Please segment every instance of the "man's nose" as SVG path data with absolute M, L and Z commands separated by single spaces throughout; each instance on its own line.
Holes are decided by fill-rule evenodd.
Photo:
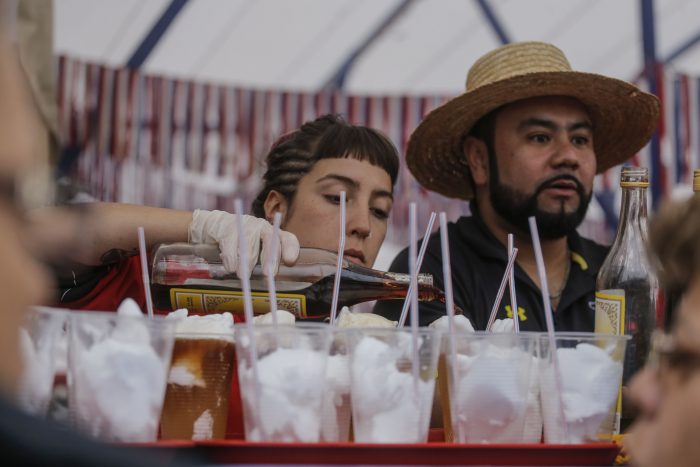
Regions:
M 563 137 L 559 139 L 552 161 L 552 163 L 557 167 L 577 168 L 579 165 L 579 151 L 572 141 L 569 140 L 568 137 Z

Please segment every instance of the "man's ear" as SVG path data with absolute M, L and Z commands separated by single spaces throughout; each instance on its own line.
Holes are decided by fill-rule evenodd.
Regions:
M 288 202 L 285 196 L 275 190 L 271 190 L 268 194 L 263 205 L 265 213 L 265 218 L 272 223 L 274 218 L 275 213 L 280 212 L 282 216 L 282 220 L 281 225 L 284 225 L 288 209 Z
M 480 186 L 487 184 L 489 177 L 489 172 L 488 149 L 485 142 L 472 136 L 467 136 L 464 141 L 463 146 L 463 153 L 471 172 L 471 175 L 475 185 Z

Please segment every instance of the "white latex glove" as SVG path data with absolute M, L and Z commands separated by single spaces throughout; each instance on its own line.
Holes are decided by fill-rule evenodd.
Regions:
M 221 256 L 224 266 L 228 271 L 235 272 L 240 277 L 240 265 L 238 251 L 238 233 L 236 215 L 223 211 L 194 210 L 189 229 L 189 239 L 191 243 L 217 244 L 221 251 Z M 273 227 L 267 220 L 247 215 L 244 215 L 243 220 L 249 259 L 249 273 L 253 269 L 260 255 L 261 262 L 264 266 L 270 251 Z M 296 236 L 292 233 L 280 230 L 278 252 L 275 258 L 272 258 L 274 273 L 278 270 L 280 259 L 287 265 L 292 265 L 298 258 L 300 246 Z M 262 251 L 259 249 L 262 242 Z

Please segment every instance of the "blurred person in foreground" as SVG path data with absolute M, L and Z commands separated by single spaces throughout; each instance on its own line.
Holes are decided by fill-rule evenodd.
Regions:
M 0 124 L 0 258 L 0 295 L 2 299 L 2 323 L 0 330 L 0 447 L 3 457 L 12 465 L 89 466 L 129 466 L 174 464 L 172 456 L 165 454 L 155 457 L 144 452 L 138 453 L 87 440 L 58 425 L 24 414 L 12 403 L 21 371 L 18 344 L 19 327 L 28 308 L 47 300 L 50 288 L 50 276 L 37 257 L 40 247 L 55 232 L 37 231 L 27 216 L 28 211 L 45 198 L 41 193 L 47 193 L 49 185 L 45 170 L 39 170 L 46 163 L 45 146 L 36 134 L 41 134 L 42 126 L 19 62 L 15 45 L 8 36 L 14 20 L 13 2 L 0 0 Z
M 507 262 L 507 234 L 513 232 L 518 253 L 514 270 L 520 329 L 539 332 L 546 329 L 540 282 L 527 219 L 533 215 L 538 224 L 556 330 L 563 331 L 593 331 L 595 280 L 609 249 L 582 237 L 575 231 L 584 218 L 592 193 L 594 176 L 630 158 L 647 143 L 657 124 L 659 109 L 658 99 L 621 80 L 572 70 L 563 52 L 549 43 L 525 42 L 502 46 L 482 56 L 469 70 L 465 93 L 432 111 L 412 133 L 406 154 L 409 170 L 424 187 L 450 197 L 469 201 L 471 215 L 448 225 L 455 302 L 478 330 L 485 330 Z M 444 288 L 439 234 L 431 235 L 421 271 L 433 274 L 436 287 Z M 425 325 L 446 314 L 444 305 L 437 302 L 420 303 L 420 325 Z M 379 302 L 374 311 L 390 319 L 397 320 L 402 304 Z M 400 272 L 408 271 L 408 250 L 403 250 L 389 269 Z M 499 307 L 497 318 L 514 317 L 508 293 Z
M 687 200 L 672 202 L 664 206 L 650 224 L 650 254 L 657 264 L 661 285 L 665 290 L 680 298 L 675 312 L 670 334 L 657 333 L 652 340 L 652 352 L 647 366 L 634 377 L 630 384 L 628 395 L 639 408 L 638 416 L 625 438 L 625 446 L 633 465 L 641 467 L 671 466 L 679 467 L 700 465 L 700 445 L 697 441 L 700 426 L 700 196 L 695 196 Z

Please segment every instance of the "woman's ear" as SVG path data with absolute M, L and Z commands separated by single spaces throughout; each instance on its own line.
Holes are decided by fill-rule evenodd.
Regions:
M 282 220 L 281 224 L 284 225 L 288 209 L 288 202 L 285 196 L 275 190 L 271 190 L 268 194 L 263 205 L 265 213 L 265 218 L 272 223 L 274 218 L 275 213 L 280 212 L 282 216 Z
M 483 186 L 489 181 L 489 173 L 488 150 L 485 142 L 472 136 L 468 136 L 464 141 L 463 148 L 463 152 L 470 170 L 473 181 L 476 186 Z

